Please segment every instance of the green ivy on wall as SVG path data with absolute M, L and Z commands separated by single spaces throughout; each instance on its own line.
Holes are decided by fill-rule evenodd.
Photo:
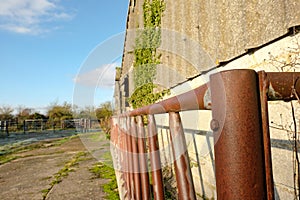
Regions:
M 160 60 L 161 54 L 157 53 L 157 49 L 161 44 L 161 21 L 163 13 L 165 9 L 165 5 L 164 0 L 145 0 L 143 7 L 143 12 L 144 28 L 137 31 L 137 36 L 135 41 L 134 56 L 134 61 L 133 65 L 134 69 L 134 77 L 135 91 L 127 101 L 135 108 L 141 107 L 147 105 L 152 104 L 163 97 L 169 90 L 161 90 L 158 85 L 153 84 L 156 74 L 156 68 L 157 64 L 160 64 Z M 159 91 L 154 93 L 155 88 Z

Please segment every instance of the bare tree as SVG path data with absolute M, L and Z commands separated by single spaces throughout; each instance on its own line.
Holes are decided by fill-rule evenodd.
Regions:
M 13 114 L 14 110 L 11 106 L 7 105 L 2 105 L 0 108 L 0 120 L 8 120 L 13 119 Z

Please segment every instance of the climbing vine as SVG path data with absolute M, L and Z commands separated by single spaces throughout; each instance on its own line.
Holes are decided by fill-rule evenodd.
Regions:
M 161 44 L 161 21 L 163 13 L 165 9 L 165 4 L 163 0 L 145 0 L 143 7 L 143 12 L 144 28 L 137 31 L 137 36 L 135 41 L 134 56 L 134 61 L 133 65 L 134 69 L 134 77 L 135 91 L 128 100 L 129 103 L 135 108 L 136 108 L 151 104 L 162 98 L 169 90 L 161 90 L 158 85 L 153 83 L 156 75 L 156 66 L 161 63 L 160 60 L 161 54 L 157 53 L 157 49 Z

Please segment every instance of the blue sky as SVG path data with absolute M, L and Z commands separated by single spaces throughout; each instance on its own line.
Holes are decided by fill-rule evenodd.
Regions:
M 22 106 L 39 109 L 46 107 L 55 102 L 61 103 L 66 102 L 86 105 L 93 104 L 97 106 L 102 102 L 112 100 L 114 68 L 120 64 L 123 46 L 128 6 L 128 0 L 103 1 L 99 0 L 0 0 L 0 105 L 9 105 L 13 107 Z

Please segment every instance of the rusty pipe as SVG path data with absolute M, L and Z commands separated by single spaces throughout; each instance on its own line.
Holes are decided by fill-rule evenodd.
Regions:
M 186 140 L 185 138 L 183 129 L 179 113 L 177 112 L 170 112 L 169 115 L 169 120 L 171 136 L 171 141 L 172 145 L 173 155 L 175 159 L 175 167 L 176 179 L 178 191 L 178 199 L 183 200 L 194 200 L 196 199 L 192 174 L 190 166 L 189 157 L 187 150 Z
M 207 84 L 204 84 L 188 92 L 170 98 L 166 100 L 140 108 L 134 110 L 123 114 L 122 116 L 131 116 L 146 115 L 159 114 L 171 112 L 176 112 L 188 110 L 199 110 L 199 109 L 203 110 L 207 110 L 211 109 L 210 91 Z
M 153 195 L 155 200 L 163 200 L 164 198 L 163 175 L 162 177 L 162 175 L 161 162 L 159 149 L 158 138 L 155 119 L 153 115 L 148 115 L 148 136 L 149 146 L 150 160 L 152 176 L 153 191 Z
M 268 200 L 273 200 L 275 199 L 274 192 L 274 184 L 273 175 L 272 164 L 271 147 L 270 134 L 269 127 L 268 106 L 268 97 L 267 95 L 270 84 L 269 80 L 267 79 L 267 75 L 264 71 L 260 71 L 259 73 L 258 71 L 259 85 L 260 96 L 261 108 L 262 130 L 263 136 L 264 160 L 265 164 L 266 184 Z
M 120 116 L 133 116 L 155 114 L 159 114 L 171 112 L 178 112 L 188 110 L 210 110 L 212 105 L 210 92 L 209 83 L 207 83 L 185 93 L 176 96 L 151 105 L 145 106 L 123 114 Z M 296 97 L 291 97 L 291 87 L 294 86 L 300 97 L 300 72 L 266 72 L 268 80 L 269 78 L 270 86 L 268 89 L 268 100 L 283 100 L 287 101 L 296 99 Z
M 131 125 L 130 130 L 132 146 L 133 168 L 134 184 L 134 190 L 135 188 L 134 194 L 135 200 L 141 200 L 141 179 L 140 174 L 139 159 L 138 155 L 139 156 L 137 144 L 137 125 L 134 117 L 131 117 Z
M 263 154 L 263 145 L 261 123 L 260 102 L 258 92 L 257 75 L 255 71 L 246 69 L 242 70 L 234 70 L 226 71 L 211 75 L 210 79 L 212 99 L 212 114 L 213 120 L 211 124 L 214 132 L 215 150 L 215 165 L 217 196 L 218 200 L 237 199 L 249 199 L 258 200 L 267 199 L 267 195 L 265 183 L 264 163 Z
M 145 140 L 145 132 L 143 120 L 142 116 L 138 116 L 136 117 L 137 123 L 137 134 L 138 146 L 139 160 L 141 177 L 141 181 L 142 199 L 145 200 L 150 200 L 150 190 L 149 177 L 147 163 L 146 147 Z
M 128 197 L 131 198 L 129 199 L 134 198 L 134 186 L 133 169 L 133 165 L 132 148 L 132 138 L 130 134 L 130 117 L 127 117 L 126 120 L 126 133 L 125 131 L 126 137 L 125 136 L 126 140 L 126 158 L 125 162 L 127 162 L 127 179 L 128 193 Z
M 285 100 L 283 101 L 297 100 L 296 96 L 291 96 L 292 88 L 293 86 L 299 95 L 300 93 L 300 72 L 270 72 L 266 73 L 266 78 L 269 83 L 269 86 L 267 92 L 268 96 L 268 100 L 272 101 L 273 100 Z

